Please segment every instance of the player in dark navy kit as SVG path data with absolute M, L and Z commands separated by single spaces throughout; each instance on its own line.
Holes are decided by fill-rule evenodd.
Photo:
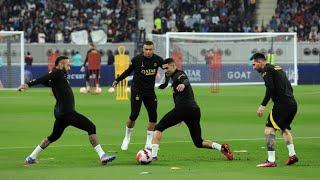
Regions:
M 152 156 L 156 161 L 159 147 L 159 143 L 162 136 L 162 132 L 168 128 L 173 126 L 183 121 L 187 125 L 194 144 L 197 148 L 201 148 L 216 149 L 220 151 L 225 155 L 228 160 L 233 160 L 233 155 L 230 149 L 228 144 L 219 144 L 210 140 L 203 140 L 201 135 L 200 118 L 201 116 L 200 109 L 195 100 L 194 97 L 193 91 L 187 76 L 183 71 L 177 69 L 173 59 L 169 58 L 164 61 L 163 68 L 166 74 L 166 76 L 171 77 L 172 81 L 173 96 L 175 107 L 165 115 L 155 127 L 155 131 L 152 142 Z M 164 88 L 169 84 L 167 80 L 166 83 L 159 86 L 160 90 Z
M 297 110 L 297 104 L 293 95 L 293 90 L 290 83 L 281 67 L 277 66 L 267 63 L 264 54 L 257 53 L 252 56 L 253 64 L 253 68 L 259 72 L 263 78 L 265 83 L 266 89 L 265 96 L 262 102 L 257 111 L 257 115 L 260 117 L 264 114 L 265 107 L 271 98 L 274 103 L 272 110 L 268 116 L 266 126 L 264 132 L 267 140 L 268 158 L 266 162 L 257 165 L 257 167 L 273 167 L 277 166 L 275 159 L 275 132 L 279 129 L 287 145 L 289 153 L 289 158 L 286 163 L 286 165 L 290 165 L 298 162 L 298 158 L 296 155 L 294 148 L 293 139 L 290 131 L 291 129 L 290 125 L 295 117 Z
M 143 53 L 136 56 L 132 59 L 128 69 L 123 72 L 119 77 L 114 80 L 113 86 L 116 86 L 120 81 L 124 79 L 128 76 L 133 72 L 133 78 L 131 88 L 131 113 L 128 120 L 126 124 L 126 132 L 121 147 L 122 150 L 127 150 L 130 140 L 132 131 L 135 124 L 135 121 L 139 115 L 142 103 L 143 102 L 146 109 L 148 113 L 149 121 L 147 128 L 147 136 L 145 148 L 146 147 L 150 148 L 154 130 L 155 125 L 157 121 L 157 99 L 154 88 L 155 84 L 155 80 L 158 70 L 158 68 L 162 66 L 163 60 L 160 56 L 154 54 L 154 47 L 153 42 L 149 41 L 145 41 L 143 47 Z
M 96 135 L 96 127 L 89 119 L 75 111 L 75 102 L 73 93 L 70 85 L 67 79 L 67 73 L 70 69 L 70 59 L 65 56 L 61 56 L 56 59 L 55 63 L 55 67 L 52 71 L 45 75 L 37 79 L 35 79 L 25 84 L 22 84 L 17 90 L 21 91 L 25 90 L 34 85 L 41 84 L 46 86 L 51 87 L 54 96 L 56 100 L 56 104 L 54 110 L 55 121 L 53 129 L 51 135 L 44 139 L 25 160 L 25 164 L 32 164 L 36 163 L 36 159 L 39 153 L 42 151 L 52 143 L 59 139 L 63 133 L 66 127 L 70 126 L 70 125 L 87 132 L 89 136 L 89 140 L 95 150 L 98 154 L 100 158 L 101 164 L 104 165 L 111 161 L 115 159 L 115 156 L 109 156 L 103 151 Z

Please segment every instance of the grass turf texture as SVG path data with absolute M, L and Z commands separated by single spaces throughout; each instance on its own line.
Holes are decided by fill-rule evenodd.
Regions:
M 264 86 L 245 86 L 221 87 L 220 94 L 211 94 L 208 87 L 194 87 L 196 99 L 201 109 L 202 116 L 201 120 L 202 134 L 203 138 L 214 140 L 220 143 L 229 143 L 233 151 L 247 150 L 247 152 L 234 153 L 235 161 L 227 161 L 220 152 L 206 149 L 198 149 L 194 147 L 187 128 L 184 124 L 173 127 L 164 132 L 162 141 L 160 145 L 159 160 L 148 165 L 137 165 L 135 159 L 136 152 L 144 147 L 146 133 L 147 113 L 143 106 L 132 136 L 128 151 L 121 151 L 120 147 L 125 130 L 124 126 L 130 111 L 129 101 L 115 101 L 114 94 L 109 95 L 104 87 L 102 95 L 92 95 L 80 94 L 78 88 L 74 88 L 77 111 L 88 117 L 96 124 L 98 136 L 105 151 L 110 151 L 117 156 L 116 160 L 106 166 L 100 166 L 98 156 L 90 145 L 86 133 L 72 127 L 67 128 L 61 138 L 41 153 L 38 159 L 40 164 L 28 166 L 23 165 L 24 158 L 30 154 L 36 145 L 51 132 L 54 120 L 53 114 L 54 98 L 49 95 L 49 89 L 41 88 L 35 88 L 23 93 L 7 90 L 0 91 L 0 179 L 158 179 L 193 179 L 198 178 L 221 179 L 319 179 L 320 161 L 319 154 L 320 146 L 319 123 L 320 109 L 320 85 L 294 87 L 295 96 L 298 102 L 298 113 L 292 125 L 296 151 L 300 160 L 297 164 L 288 167 L 283 164 L 287 159 L 287 148 L 277 132 L 276 160 L 277 158 L 278 168 L 255 168 L 257 164 L 263 162 L 266 158 L 265 142 L 263 132 L 266 117 L 272 106 L 271 101 L 262 119 L 256 116 L 256 110 L 264 95 Z M 162 91 L 157 89 L 158 101 L 158 120 L 174 106 L 170 88 Z

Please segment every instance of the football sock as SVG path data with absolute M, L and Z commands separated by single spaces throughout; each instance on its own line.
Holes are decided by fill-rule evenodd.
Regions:
M 271 162 L 275 162 L 275 151 L 268 151 L 268 161 Z
M 152 140 L 154 132 L 155 131 L 150 131 L 148 130 L 147 132 L 146 145 L 147 146 L 151 145 Z
M 159 148 L 159 144 L 152 144 L 151 148 L 152 150 L 151 155 L 152 153 L 152 157 L 157 157 L 157 155 Z
M 30 156 L 32 159 L 36 159 L 38 155 L 42 150 L 43 152 L 43 149 L 38 145 L 30 155 Z
M 213 142 L 212 144 L 212 148 L 215 149 L 219 150 L 220 152 L 221 150 L 221 145 L 217 143 Z
M 296 155 L 294 148 L 294 144 L 291 144 L 287 145 L 287 147 L 289 152 L 289 156 L 293 156 Z
M 130 139 L 132 131 L 133 131 L 133 128 L 130 128 L 126 127 L 126 131 L 125 138 Z
M 95 147 L 94 148 L 95 150 L 98 154 L 100 158 L 105 154 L 105 153 L 102 148 L 100 144 L 99 144 Z

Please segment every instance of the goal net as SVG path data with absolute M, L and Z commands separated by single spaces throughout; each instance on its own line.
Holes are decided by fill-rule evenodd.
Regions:
M 22 31 L 0 31 L 0 89 L 5 88 L 17 88 L 20 84 L 24 83 L 24 36 Z
M 263 84 L 263 80 L 259 74 L 252 68 L 252 63 L 250 59 L 253 54 L 257 52 L 265 54 L 269 63 L 280 65 L 286 73 L 288 78 L 293 85 L 297 85 L 298 80 L 297 57 L 297 42 L 296 33 L 199 33 L 177 32 L 171 32 L 164 35 L 153 35 L 153 41 L 155 45 L 155 53 L 163 57 L 172 57 L 179 68 L 185 71 L 193 85 L 213 85 L 217 84 L 224 85 L 240 85 Z

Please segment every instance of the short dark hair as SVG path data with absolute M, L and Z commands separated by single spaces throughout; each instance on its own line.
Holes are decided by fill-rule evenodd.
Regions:
M 163 63 L 164 64 L 169 64 L 174 63 L 174 60 L 172 58 L 168 58 L 164 60 Z
M 266 59 L 264 54 L 262 53 L 255 53 L 255 55 L 254 53 L 250 59 L 252 61 L 255 59 L 265 60 L 263 61 L 267 60 Z
M 152 41 L 146 41 L 145 40 L 144 45 L 154 45 Z
M 57 66 L 58 65 L 60 61 L 67 59 L 69 59 L 69 57 L 65 56 L 60 56 L 56 58 L 55 62 L 55 66 Z

